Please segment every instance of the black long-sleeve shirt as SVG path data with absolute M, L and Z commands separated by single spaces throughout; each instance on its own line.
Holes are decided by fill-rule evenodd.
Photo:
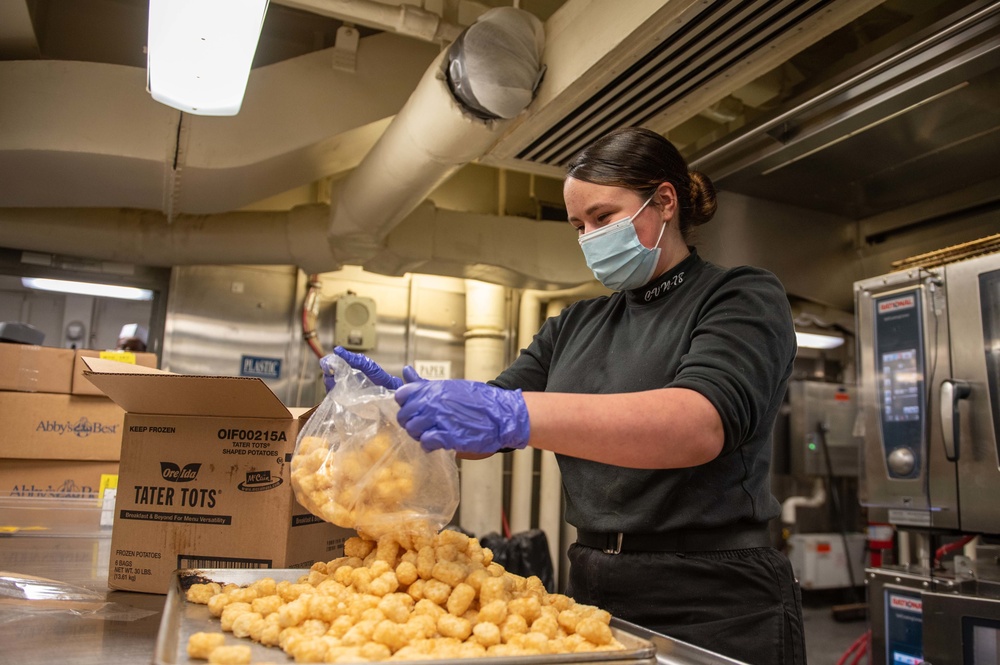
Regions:
M 670 271 L 642 288 L 578 302 L 545 322 L 527 349 L 492 383 L 503 388 L 553 392 L 600 394 L 637 392 L 669 387 L 687 388 L 699 392 L 713 404 L 721 417 L 725 435 L 723 451 L 711 462 L 692 468 L 655 470 L 624 468 L 558 454 L 566 503 L 566 520 L 576 527 L 593 531 L 647 533 L 768 521 L 781 510 L 770 490 L 771 433 L 791 370 L 796 348 L 789 304 L 782 285 L 772 273 L 749 266 L 725 269 L 705 261 L 693 253 Z M 631 414 L 620 413 L 623 429 Z

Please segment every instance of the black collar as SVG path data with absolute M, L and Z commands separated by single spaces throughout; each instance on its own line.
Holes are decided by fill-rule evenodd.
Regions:
M 658 301 L 682 287 L 686 279 L 690 279 L 694 270 L 702 265 L 703 261 L 697 254 L 696 248 L 689 246 L 690 255 L 665 273 L 641 287 L 627 291 L 625 296 L 629 305 L 642 305 Z

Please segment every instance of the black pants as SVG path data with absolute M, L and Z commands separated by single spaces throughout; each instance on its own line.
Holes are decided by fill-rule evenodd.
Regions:
M 802 665 L 806 663 L 800 591 L 787 558 L 773 548 L 683 553 L 627 553 L 609 555 L 598 549 L 575 544 L 569 548 L 570 571 L 569 594 L 579 602 L 597 606 L 620 618 L 674 638 L 747 663 L 766 665 Z

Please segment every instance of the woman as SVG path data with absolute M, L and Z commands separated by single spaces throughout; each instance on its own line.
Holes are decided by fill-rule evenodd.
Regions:
M 700 258 L 688 239 L 693 227 L 710 221 L 717 205 L 709 178 L 689 170 L 675 146 L 655 132 L 632 127 L 612 132 L 581 152 L 569 165 L 563 197 L 590 269 L 615 294 L 574 303 L 548 321 L 510 367 L 489 384 L 461 380 L 421 381 L 407 368 L 405 386 L 366 358 L 338 350 L 337 354 L 396 389 L 400 424 L 427 449 L 449 448 L 468 458 L 529 446 L 556 452 L 562 474 L 567 520 L 578 529 L 578 542 L 570 546 L 570 594 L 578 601 L 603 607 L 615 616 L 748 663 L 804 663 L 800 594 L 786 558 L 771 547 L 766 523 L 779 514 L 779 504 L 769 491 L 771 435 L 796 350 L 788 301 L 780 282 L 767 271 L 749 267 L 723 269 Z

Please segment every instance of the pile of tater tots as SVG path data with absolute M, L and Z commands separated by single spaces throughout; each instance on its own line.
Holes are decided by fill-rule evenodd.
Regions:
M 540 579 L 508 573 L 476 539 L 449 529 L 434 533 L 428 528 L 415 533 L 384 535 L 375 540 L 360 536 L 347 539 L 343 557 L 326 563 L 317 563 L 295 582 L 264 578 L 247 585 L 193 584 L 187 591 L 187 601 L 207 605 L 210 613 L 220 619 L 222 631 L 266 645 L 279 647 L 300 663 L 443 659 L 488 656 L 537 655 L 623 649 L 610 630 L 610 614 L 595 607 L 577 603 L 567 595 L 547 593 Z M 223 632 L 192 634 L 187 645 L 188 657 L 216 663 L 250 663 L 250 645 L 228 642 Z

